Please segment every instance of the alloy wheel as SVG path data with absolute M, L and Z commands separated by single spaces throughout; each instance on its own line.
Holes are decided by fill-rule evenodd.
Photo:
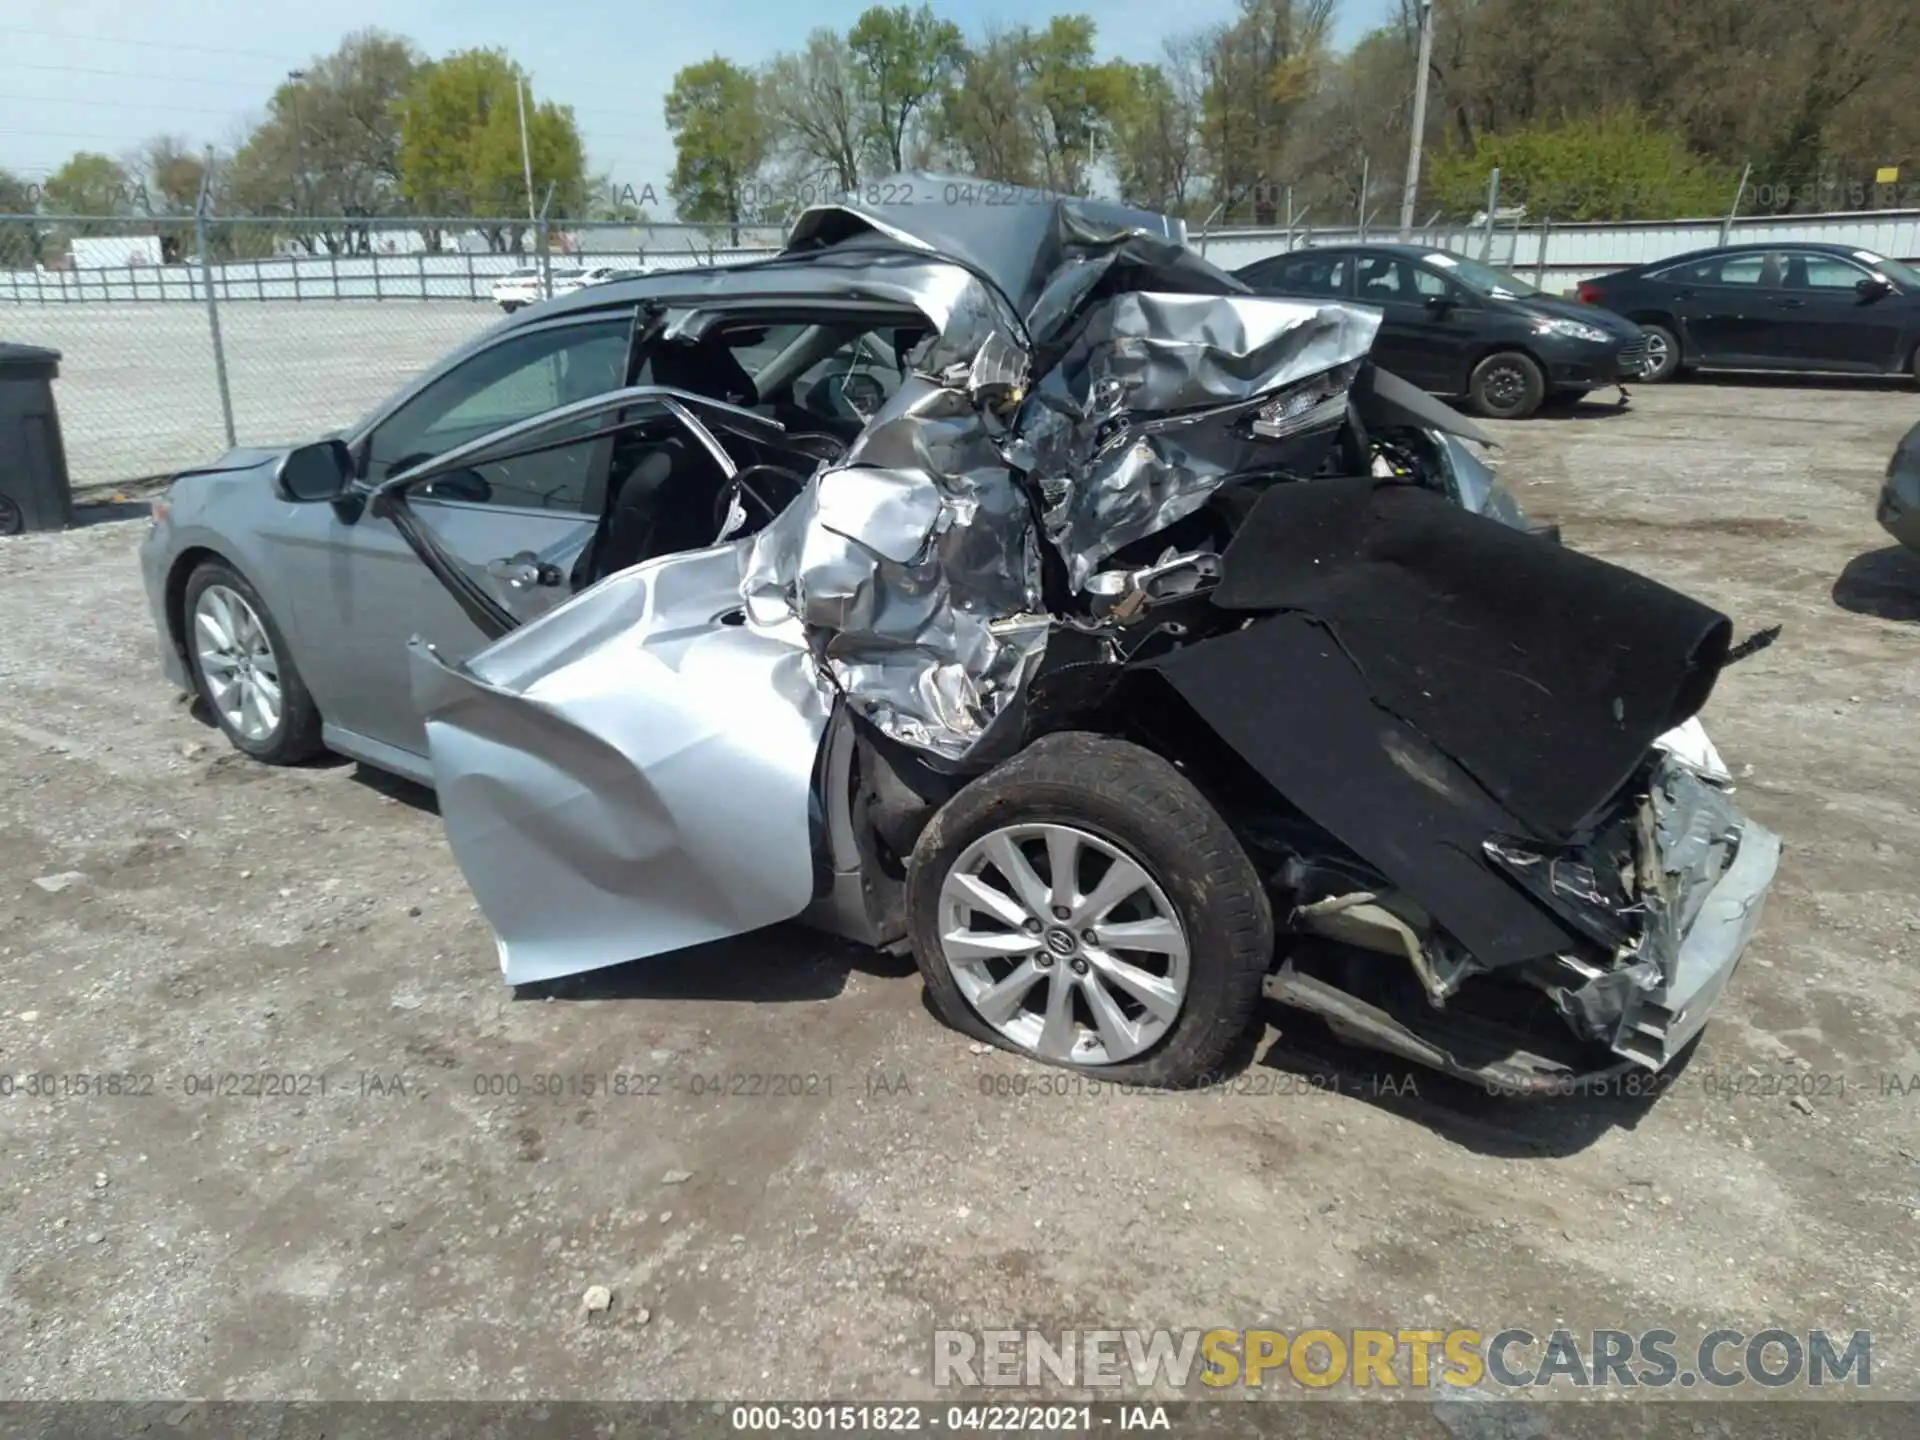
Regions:
M 938 903 L 941 956 L 966 1001 L 986 1023 L 1013 1045 L 1048 1060 L 1092 1067 L 1135 1058 L 1161 1041 L 1178 1017 L 1189 985 L 1190 955 L 1186 929 L 1162 887 L 1142 865 L 1110 841 L 1073 826 L 1035 822 L 992 830 L 964 850 L 943 879 Z
M 202 591 L 194 606 L 193 627 L 195 652 L 208 689 L 210 702 L 231 730 L 255 743 L 267 741 L 280 726 L 282 714 L 281 667 L 260 617 L 245 597 L 226 585 L 214 584 Z
M 1665 336 L 1656 332 L 1648 332 L 1646 336 L 1646 373 L 1651 376 L 1663 375 L 1666 371 L 1671 357 L 1669 348 Z

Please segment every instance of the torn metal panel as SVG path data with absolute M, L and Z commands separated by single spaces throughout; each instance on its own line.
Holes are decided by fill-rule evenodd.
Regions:
M 813 777 L 832 694 L 819 683 L 797 628 L 721 624 L 723 614 L 738 607 L 743 545 L 675 556 L 624 571 L 508 636 L 463 666 L 448 665 L 418 640 L 413 647 L 415 697 L 427 726 L 435 785 L 449 842 L 497 939 L 503 973 L 512 984 L 535 982 L 735 935 L 799 915 L 816 890 Z
M 1377 311 L 1253 297 L 1129 292 L 1095 311 L 1074 346 L 1039 382 L 1016 418 L 1009 456 L 1029 477 L 1042 498 L 1046 536 L 1066 561 L 1070 584 L 1080 590 L 1104 558 L 1192 513 L 1228 478 L 1274 467 L 1275 445 L 1250 430 L 1248 409 L 1293 385 L 1331 374 L 1366 356 L 1381 321 Z M 1344 384 L 1332 388 L 1338 409 L 1325 424 L 1344 419 Z

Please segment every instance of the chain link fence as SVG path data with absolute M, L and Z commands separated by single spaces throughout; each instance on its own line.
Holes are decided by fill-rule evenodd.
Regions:
M 63 355 L 57 393 L 70 473 L 76 487 L 128 484 L 206 462 L 233 445 L 274 445 L 348 426 L 425 367 L 500 320 L 506 307 L 586 284 L 603 272 L 683 269 L 755 258 L 778 250 L 783 237 L 777 228 L 571 223 L 470 218 L 399 219 L 208 216 L 126 219 L 0 214 L 0 339 L 52 348 Z
M 746 261 L 776 252 L 784 239 L 780 228 L 472 218 L 260 217 L 215 215 L 208 209 L 197 215 L 114 219 L 49 215 L 0 215 L 0 339 L 52 348 L 64 356 L 56 389 L 72 479 L 78 487 L 123 485 L 208 461 L 233 445 L 277 445 L 350 425 L 418 372 L 501 319 L 504 307 L 595 281 L 599 271 L 661 271 Z M 1699 220 L 1565 225 L 1502 202 L 1498 173 L 1489 176 L 1484 213 L 1468 216 L 1419 215 L 1412 235 L 1418 242 L 1491 261 L 1558 291 L 1590 275 L 1732 240 L 1834 240 L 1903 259 L 1920 258 L 1920 193 L 1882 188 L 1871 199 L 1912 205 L 1847 214 L 1781 213 L 1783 194 L 1744 187 L 1727 216 Z M 1299 246 L 1398 238 L 1398 214 L 1383 215 L 1383 191 L 1366 184 L 1349 214 L 1312 214 L 1280 186 L 1268 197 L 1276 224 L 1228 230 L 1215 219 L 1189 228 L 1191 242 L 1227 270 Z M 1823 194 L 1809 182 L 1791 199 Z

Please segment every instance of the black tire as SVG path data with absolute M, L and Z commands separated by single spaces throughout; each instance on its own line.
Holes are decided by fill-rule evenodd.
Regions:
M 1640 378 L 1644 383 L 1664 383 L 1673 379 L 1682 372 L 1682 354 L 1680 342 L 1674 331 L 1664 324 L 1647 323 L 1641 326 L 1649 342 L 1649 367 Z
M 1274 958 L 1271 904 L 1256 872 L 1230 828 L 1198 789 L 1166 760 L 1138 746 L 1094 734 L 1070 732 L 1049 736 L 969 785 L 943 807 L 922 832 L 908 865 L 907 916 L 915 957 L 940 1017 L 967 1035 L 1041 1061 L 1119 1083 L 1174 1087 L 1210 1081 L 1257 1021 L 1263 979 Z M 1004 1036 L 974 1010 L 945 962 L 940 939 L 940 894 L 949 870 L 975 841 L 1006 825 L 1064 823 L 1113 845 L 1146 871 L 1176 913 L 1188 941 L 1188 985 L 1180 1008 L 1156 1044 L 1127 1059 L 1098 1065 L 1048 1059 Z
M 509 315 L 515 313 L 522 306 L 518 303 L 512 302 L 500 302 L 502 311 Z
M 269 765 L 295 765 L 323 753 L 320 715 L 292 657 L 291 651 L 272 614 L 247 580 L 225 562 L 210 560 L 202 562 L 189 577 L 183 594 L 182 630 L 189 668 L 196 692 L 232 744 L 244 753 Z M 202 596 L 214 586 L 223 586 L 243 599 L 260 621 L 279 674 L 281 704 L 278 725 L 261 737 L 249 737 L 234 726 L 215 701 L 195 640 L 195 614 Z
M 10 536 L 22 534 L 25 530 L 25 517 L 20 505 L 9 497 L 0 493 L 0 536 Z
M 1469 399 L 1474 412 L 1489 418 L 1511 420 L 1525 418 L 1539 408 L 1546 391 L 1545 379 L 1537 362 L 1523 352 L 1505 351 L 1488 356 L 1475 366 L 1470 378 Z

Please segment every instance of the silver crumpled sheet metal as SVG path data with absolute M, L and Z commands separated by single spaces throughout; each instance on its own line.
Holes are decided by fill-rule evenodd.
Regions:
M 1172 295 L 1130 291 L 1111 300 L 1090 321 L 1077 347 L 1041 380 L 1016 419 L 1012 456 L 1044 498 L 1046 538 L 1062 554 L 1074 589 L 1082 588 L 1104 558 L 1197 510 L 1226 478 L 1259 467 L 1263 443 L 1244 436 L 1234 423 L 1276 391 L 1365 356 L 1381 321 L 1378 312 L 1336 305 L 1242 296 Z
M 855 711 L 901 741 L 953 760 L 965 756 L 1019 688 L 1044 641 L 1045 624 L 1006 624 L 1010 617 L 1031 616 L 1041 604 L 1040 559 L 1030 505 L 966 392 L 916 375 L 901 388 L 840 463 L 822 468 L 795 503 L 755 539 L 741 590 L 754 624 L 773 624 L 793 615 L 804 625 L 815 655 Z
M 1381 321 L 1378 311 L 1253 296 L 1164 233 L 1130 232 L 1063 201 L 1059 224 L 1034 222 L 1018 234 L 957 231 L 970 246 L 1000 245 L 976 263 L 1005 287 L 1057 256 L 1051 275 L 1016 291 L 988 288 L 969 270 L 933 259 L 889 269 L 888 285 L 921 287 L 920 307 L 942 331 L 915 359 L 917 369 L 841 461 L 818 471 L 799 500 L 754 540 L 741 591 L 755 625 L 800 619 L 816 660 L 853 709 L 887 734 L 940 760 L 991 763 L 995 722 L 1009 715 L 1043 654 L 1050 623 L 1042 588 L 1041 545 L 1052 546 L 1077 590 L 1109 555 L 1191 514 L 1228 477 L 1260 468 L 1262 445 L 1235 423 L 1272 392 L 1365 356 Z M 975 405 L 963 372 L 991 335 L 1045 364 L 1010 420 Z M 901 240 L 917 224 L 934 250 L 957 220 L 936 210 L 887 218 L 872 230 Z M 1131 262 L 1204 293 L 1110 290 L 1116 264 Z M 860 216 L 840 208 L 796 229 L 836 237 Z M 1011 319 L 1008 292 L 1031 306 L 1024 320 Z

